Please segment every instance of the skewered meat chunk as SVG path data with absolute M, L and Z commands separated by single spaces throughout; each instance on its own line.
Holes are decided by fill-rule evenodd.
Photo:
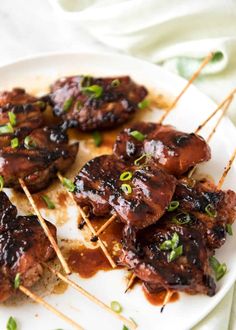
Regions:
M 42 112 L 46 107 L 46 103 L 26 93 L 24 89 L 16 88 L 11 91 L 5 91 L 0 94 L 0 148 L 10 145 L 11 141 L 14 137 L 22 138 L 26 136 L 33 130 L 43 125 L 43 119 Z M 11 127 L 6 130 L 6 125 L 9 125 L 10 122 L 9 113 L 15 117 L 15 123 Z
M 211 296 L 215 295 L 216 286 L 210 270 L 209 259 L 210 253 L 200 232 L 194 228 L 186 227 L 172 223 L 162 218 L 156 224 L 137 232 L 133 228 L 126 226 L 124 230 L 123 241 L 123 252 L 120 260 L 122 264 L 128 266 L 142 281 L 146 282 L 146 286 L 151 292 L 155 292 L 161 288 L 165 289 L 182 291 L 193 294 L 202 293 Z M 175 248 L 179 249 L 174 258 L 171 250 L 165 242 L 170 241 L 174 243 L 173 239 L 175 236 Z
M 18 180 L 19 178 L 23 178 L 29 190 L 35 192 L 45 188 L 49 185 L 51 181 L 55 178 L 58 171 L 65 172 L 68 168 L 75 160 L 78 149 L 78 142 L 68 146 L 68 135 L 63 131 L 62 127 L 59 126 L 54 128 L 45 127 L 36 129 L 25 138 L 20 144 L 18 148 L 5 147 L 0 150 L 0 175 L 3 175 L 5 186 L 19 189 L 20 187 Z
M 179 207 L 173 217 L 178 217 L 181 222 L 181 213 L 185 222 L 187 216 L 190 221 L 185 225 L 193 226 L 200 229 L 199 230 L 206 238 L 208 248 L 213 249 L 218 248 L 224 244 L 226 239 L 226 226 L 233 223 L 236 218 L 236 194 L 231 190 L 222 191 L 217 189 L 213 182 L 205 179 L 193 182 L 196 184 L 189 183 L 189 179 L 182 179 L 177 184 L 175 194 L 173 198 L 179 202 Z
M 197 164 L 210 159 L 211 155 L 210 149 L 204 139 L 198 135 L 191 133 L 190 134 L 178 131 L 172 126 L 153 123 L 140 122 L 129 128 L 126 128 L 118 135 L 114 145 L 114 154 L 119 158 L 125 161 L 132 161 L 145 154 L 149 155 L 154 159 L 156 163 L 168 172 L 178 177 L 179 176 L 187 172 L 189 169 Z M 131 133 L 135 131 L 142 133 L 144 139 L 138 140 Z
M 1 220 L 0 243 L 0 302 L 5 300 L 14 293 L 13 285 L 15 277 L 20 272 L 20 279 L 22 284 L 26 286 L 31 286 L 39 279 L 42 274 L 43 270 L 41 263 L 49 260 L 55 257 L 55 253 L 50 243 L 38 221 L 37 216 L 17 216 L 17 212 L 16 207 L 12 205 L 7 196 L 4 192 L 0 192 L 0 201 L 1 205 L 0 214 Z M 56 227 L 47 222 L 48 227 L 55 239 L 56 239 Z M 5 205 L 7 209 L 3 209 Z
M 150 165 L 143 167 L 132 165 L 127 166 L 124 162 L 117 160 L 117 157 L 105 155 L 93 159 L 86 163 L 75 179 L 75 199 L 80 206 L 89 206 L 94 215 L 105 215 L 114 210 L 122 222 L 138 228 L 144 228 L 157 221 L 162 216 L 172 197 L 175 189 L 176 179 L 159 168 Z M 123 180 L 122 176 L 129 176 L 128 180 Z
M 105 129 L 114 127 L 125 122 L 135 114 L 138 108 L 138 103 L 146 97 L 148 91 L 142 86 L 138 85 L 128 76 L 108 78 L 99 78 L 80 76 L 74 76 L 60 79 L 53 84 L 51 88 L 51 93 L 48 97 L 53 108 L 54 114 L 61 117 L 65 120 L 71 121 L 80 129 L 84 131 L 89 131 L 97 129 Z

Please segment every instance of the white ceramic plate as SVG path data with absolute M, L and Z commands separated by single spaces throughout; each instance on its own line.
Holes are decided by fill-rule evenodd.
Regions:
M 91 54 L 53 54 L 19 61 L 15 63 L 0 68 L 0 90 L 6 89 L 16 86 L 24 86 L 28 91 L 44 92 L 51 81 L 60 76 L 74 74 L 94 74 L 103 76 L 129 74 L 135 80 L 160 93 L 176 96 L 187 82 L 155 65 L 129 57 L 117 55 Z M 108 304 L 113 300 L 119 301 L 123 307 L 125 315 L 134 319 L 142 330 L 190 329 L 213 309 L 225 295 L 236 279 L 236 260 L 235 237 L 228 237 L 226 244 L 216 254 L 218 259 L 227 263 L 228 267 L 228 272 L 218 284 L 217 294 L 211 298 L 201 295 L 191 296 L 182 294 L 178 301 L 167 306 L 164 313 L 160 314 L 160 308 L 149 304 L 141 291 L 141 287 L 137 286 L 128 294 L 124 294 L 126 282 L 124 280 L 125 271 L 119 270 L 108 272 L 99 272 L 97 276 L 87 280 L 82 279 L 73 274 L 73 279 L 99 298 Z M 53 294 L 44 298 L 49 302 L 78 322 L 86 329 L 93 330 L 121 330 L 123 324 L 90 302 L 72 289 L 68 289 L 63 295 Z M 58 328 L 66 330 L 72 329 L 69 325 L 37 304 L 28 303 L 15 306 L 0 306 L 0 329 L 5 329 L 6 321 L 10 315 L 14 316 L 18 321 L 22 330 L 53 330 Z M 198 91 L 195 87 L 191 86 L 188 91 L 182 98 L 173 112 L 165 121 L 189 132 L 195 129 L 202 120 L 215 108 L 215 104 L 207 97 Z M 201 171 L 208 173 L 217 180 L 222 172 L 235 146 L 236 131 L 232 123 L 225 118 L 211 142 L 213 156 L 211 161 L 201 167 Z M 77 210 L 71 206 L 67 215 L 70 219 L 65 225 L 58 228 L 58 234 L 60 238 L 66 237 L 78 239 L 80 235 L 76 227 Z M 224 186 L 236 190 L 236 167 L 234 166 L 229 174 Z M 81 143 L 79 159 L 80 165 L 90 156 Z M 160 116 L 160 111 L 153 111 L 145 119 L 154 121 Z M 49 212 L 45 216 L 54 222 L 56 216 Z M 208 133 L 205 129 L 203 136 Z

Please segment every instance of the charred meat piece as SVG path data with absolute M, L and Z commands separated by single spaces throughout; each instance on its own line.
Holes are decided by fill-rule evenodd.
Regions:
M 187 226 L 198 228 L 206 238 L 208 248 L 213 249 L 218 248 L 224 244 L 226 239 L 226 230 L 227 226 L 233 223 L 236 218 L 236 194 L 231 190 L 222 191 L 217 189 L 213 182 L 205 179 L 199 181 L 195 181 L 186 179 L 183 179 L 178 182 L 173 199 L 179 201 L 179 206 L 177 211 L 171 216 L 181 222 L 185 222 Z
M 147 90 L 142 86 L 138 85 L 128 76 L 108 78 L 99 78 L 80 76 L 74 76 L 60 79 L 51 87 L 51 93 L 47 98 L 53 107 L 54 114 L 72 122 L 80 129 L 84 131 L 89 131 L 97 129 L 103 129 L 112 128 L 127 121 L 135 114 L 138 108 L 138 103 L 142 101 L 147 95 Z
M 119 218 L 125 223 L 133 226 L 137 228 L 144 228 L 157 221 L 162 216 L 172 197 L 175 189 L 176 179 L 159 168 L 155 166 L 149 166 L 141 167 L 127 164 L 110 155 L 105 155 L 93 159 L 86 163 L 75 179 L 75 200 L 82 206 L 89 206 L 94 215 L 102 216 L 107 214 L 111 211 L 115 211 Z
M 19 272 L 20 274 L 21 283 L 26 286 L 31 286 L 39 279 L 42 274 L 43 270 L 41 263 L 49 260 L 55 257 L 55 253 L 50 243 L 38 221 L 37 216 L 17 216 L 15 206 L 13 206 L 4 192 L 0 192 L 0 199 L 1 205 L 6 205 L 7 209 L 5 210 L 1 207 L 0 214 L 1 219 L 6 219 L 2 227 L 1 226 L 0 239 L 0 302 L 5 300 L 14 293 L 13 285 L 15 277 Z M 56 237 L 56 229 L 51 223 L 46 223 L 55 239 Z M 9 210 L 10 204 L 13 207 Z M 9 223 L 5 222 L 7 218 Z
M 49 185 L 51 181 L 55 178 L 58 171 L 65 172 L 75 160 L 78 149 L 78 142 L 68 146 L 68 135 L 61 129 L 63 128 L 59 126 L 54 128 L 45 127 L 36 129 L 25 138 L 21 142 L 18 148 L 5 147 L 0 150 L 0 175 L 3 175 L 5 186 L 19 189 L 20 187 L 18 180 L 19 178 L 23 178 L 30 191 L 35 192 L 45 188 Z
M 142 281 L 146 282 L 146 287 L 152 292 L 162 289 L 176 290 L 194 294 L 200 293 L 212 296 L 215 294 L 216 286 L 212 276 L 209 261 L 210 253 L 200 232 L 194 228 L 186 227 L 172 223 L 162 218 L 156 224 L 137 232 L 133 228 L 125 226 L 123 240 L 123 252 L 121 258 L 121 263 L 133 271 Z M 165 242 L 170 241 L 176 245 L 171 247 Z M 172 252 L 177 250 L 176 254 Z
M 143 155 L 149 155 L 155 162 L 169 173 L 178 177 L 188 171 L 192 167 L 199 163 L 210 160 L 211 155 L 210 148 L 202 137 L 192 133 L 190 134 L 178 131 L 173 127 L 169 125 L 164 125 L 153 123 L 140 122 L 129 128 L 124 129 L 117 137 L 113 150 L 115 155 L 119 158 L 125 161 L 133 161 Z M 136 131 L 140 132 L 143 135 L 143 139 L 137 139 L 131 134 Z
M 16 88 L 11 91 L 7 91 L 0 93 L 0 148 L 10 145 L 11 141 L 15 137 L 22 138 L 26 136 L 33 130 L 43 125 L 43 120 L 42 111 L 44 111 L 46 107 L 46 103 L 26 93 L 24 89 Z M 10 116 L 14 118 L 10 120 Z M 9 123 L 11 126 L 9 127 Z

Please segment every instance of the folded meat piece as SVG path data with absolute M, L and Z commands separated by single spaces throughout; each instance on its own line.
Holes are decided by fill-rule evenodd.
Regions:
M 87 162 L 75 178 L 75 184 L 76 188 L 74 193 L 74 197 L 77 203 L 81 206 L 89 206 L 94 215 L 100 216 L 109 214 L 111 211 L 116 212 L 117 216 L 125 223 L 133 226 L 137 228 L 144 228 L 157 221 L 164 213 L 171 200 L 174 193 L 176 183 L 176 179 L 158 167 L 149 165 L 143 166 L 128 165 L 113 156 L 106 155 L 95 158 Z
M 138 85 L 128 76 L 104 78 L 100 78 L 81 76 L 73 76 L 60 79 L 51 86 L 51 93 L 44 98 L 52 104 L 54 114 L 65 120 L 73 122 L 75 126 L 84 131 L 98 130 L 102 129 L 113 128 L 120 124 L 124 123 L 134 115 L 138 109 L 138 103 L 142 101 L 147 95 L 147 91 L 145 87 Z
M 45 127 L 36 129 L 32 132 L 20 142 L 18 148 L 7 147 L 0 149 L 0 174 L 4 179 L 4 186 L 19 189 L 20 187 L 18 179 L 23 178 L 29 190 L 35 192 L 46 188 L 56 176 L 58 171 L 65 172 L 72 164 L 75 160 L 78 149 L 78 143 L 68 145 L 68 136 L 64 130 L 60 126 L 56 127 Z
M 205 140 L 201 137 L 193 133 L 185 133 L 177 130 L 172 126 L 153 123 L 140 122 L 129 128 L 125 128 L 117 137 L 113 149 L 115 155 L 120 159 L 127 161 L 133 161 L 143 155 L 149 155 L 153 161 L 169 173 L 179 177 L 197 164 L 202 162 L 207 161 L 211 158 L 211 154 L 210 149 Z M 132 135 L 136 132 L 137 138 Z
M 5 300 L 11 296 L 14 292 L 14 280 L 17 274 L 20 273 L 20 280 L 23 285 L 30 287 L 39 279 L 43 272 L 43 269 L 41 265 L 42 262 L 47 262 L 55 257 L 55 253 L 36 216 L 17 216 L 17 209 L 13 206 L 4 192 L 0 192 L 0 202 L 1 206 L 0 211 L 1 226 L 0 235 L 0 302 Z M 56 228 L 51 223 L 47 222 L 50 232 L 56 240 Z

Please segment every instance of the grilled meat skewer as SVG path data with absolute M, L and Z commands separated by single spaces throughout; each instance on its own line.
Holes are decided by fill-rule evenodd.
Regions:
M 172 223 L 164 217 L 155 224 L 137 232 L 132 227 L 125 227 L 123 239 L 123 252 L 121 258 L 121 263 L 133 271 L 141 280 L 145 282 L 148 290 L 152 292 L 156 292 L 162 289 L 182 291 L 193 294 L 201 293 L 211 296 L 215 295 L 216 286 L 214 281 L 209 263 L 209 257 L 211 254 L 207 248 L 201 233 L 194 228 L 184 226 Z M 167 241 L 172 241 L 173 246 L 168 249 Z M 172 254 L 174 250 L 177 254 Z
M 54 114 L 67 121 L 71 121 L 75 126 L 84 131 L 98 130 L 112 128 L 125 122 L 132 117 L 138 109 L 138 103 L 142 101 L 147 95 L 147 91 L 145 87 L 138 85 L 128 76 L 105 78 L 98 78 L 82 76 L 73 76 L 60 79 L 51 86 L 51 93 L 44 98 L 49 101 L 53 108 Z
M 53 178 L 55 178 L 58 171 L 64 172 L 75 160 L 78 149 L 78 142 L 68 146 L 68 137 L 62 126 L 56 127 L 45 127 L 36 129 L 19 142 L 19 146 L 17 148 L 5 147 L 0 150 L 0 174 L 4 179 L 4 186 L 16 189 L 20 189 L 19 178 L 24 179 L 26 185 L 31 192 L 35 192 L 45 188 L 49 185 Z
M 181 176 L 197 164 L 202 162 L 207 161 L 211 158 L 211 153 L 209 147 L 203 138 L 198 135 L 192 133 L 190 134 L 178 131 L 172 126 L 168 125 L 163 125 L 155 123 L 150 123 L 140 122 L 129 128 L 126 128 L 118 135 L 114 144 L 113 151 L 118 158 L 128 162 L 132 162 L 143 155 L 149 155 L 156 163 L 159 166 L 169 173 L 177 177 Z M 137 133 L 137 138 L 132 134 Z
M 171 200 L 174 193 L 176 183 L 176 179 L 159 168 L 155 166 L 148 165 L 141 168 L 139 166 L 131 165 L 127 166 L 124 162 L 120 161 L 114 156 L 104 155 L 93 159 L 86 163 L 75 179 L 75 187 L 74 197 L 76 201 L 81 207 L 88 206 L 94 215 L 100 216 L 109 214 L 111 211 L 115 211 L 118 217 L 123 222 L 137 228 L 144 228 L 157 221 L 164 213 Z
M 21 283 L 26 286 L 31 286 L 42 276 L 43 269 L 40 263 L 49 261 L 55 257 L 55 253 L 50 243 L 38 221 L 37 216 L 17 216 L 17 208 L 12 204 L 7 196 L 4 192 L 0 192 L 0 288 L 0 302 L 4 301 L 14 293 L 13 283 L 16 276 L 19 272 Z M 56 239 L 56 228 L 51 223 L 47 222 L 47 224 L 54 238 Z
M 11 91 L 5 91 L 0 93 L 0 148 L 10 145 L 13 138 L 23 138 L 35 129 L 41 127 L 43 124 L 43 118 L 42 113 L 46 108 L 46 103 L 41 101 L 37 98 L 26 93 L 24 89 L 19 88 L 15 88 Z

